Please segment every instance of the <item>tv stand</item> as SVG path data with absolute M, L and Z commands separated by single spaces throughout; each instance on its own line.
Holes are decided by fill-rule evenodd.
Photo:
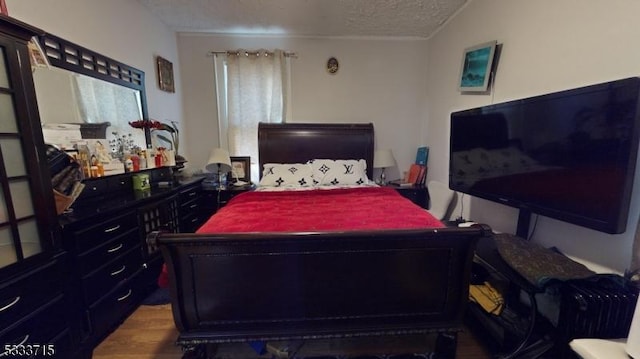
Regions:
M 496 351 L 503 354 L 498 357 L 502 359 L 523 357 L 530 358 L 536 358 L 548 351 L 553 345 L 553 341 L 544 335 L 548 330 L 547 323 L 538 314 L 536 294 L 543 292 L 541 288 L 532 284 L 506 263 L 499 253 L 494 237 L 480 239 L 477 245 L 474 261 L 488 272 L 487 280 L 503 288 L 503 293 L 505 305 L 504 315 L 498 316 L 484 312 L 476 303 L 470 303 L 469 310 L 469 324 L 490 337 L 492 343 L 496 344 Z M 521 291 L 527 296 L 529 304 L 528 306 L 521 303 L 520 296 Z

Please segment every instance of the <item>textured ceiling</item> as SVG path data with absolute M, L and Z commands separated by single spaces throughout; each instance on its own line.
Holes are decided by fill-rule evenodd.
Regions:
M 297 36 L 363 36 L 386 37 L 428 37 L 435 31 L 452 15 L 468 1 L 466 0 L 137 0 L 176 32 L 206 32 L 222 34 L 283 34 Z

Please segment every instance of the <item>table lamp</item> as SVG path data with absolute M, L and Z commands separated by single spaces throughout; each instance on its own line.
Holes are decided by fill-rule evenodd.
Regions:
M 391 150 L 389 149 L 383 149 L 381 150 L 376 150 L 374 154 L 374 159 L 373 168 L 381 168 L 381 173 L 378 182 L 382 185 L 386 184 L 385 168 L 395 166 L 395 160 Z
M 222 174 L 225 174 L 231 171 L 232 168 L 229 153 L 227 150 L 220 148 L 214 148 L 211 152 L 209 158 L 205 167 L 206 170 L 212 173 L 217 173 L 219 186 L 222 186 Z

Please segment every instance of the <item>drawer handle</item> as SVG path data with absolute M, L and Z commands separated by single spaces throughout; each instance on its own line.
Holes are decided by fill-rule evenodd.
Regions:
M 126 265 L 121 265 L 123 266 L 119 269 L 115 271 L 110 273 L 112 275 L 110 276 L 114 276 L 117 275 L 121 273 L 126 269 Z
M 114 231 L 120 228 L 121 226 L 122 225 L 117 225 L 115 226 L 104 230 L 104 233 L 109 233 Z
M 132 294 L 132 290 L 130 288 L 129 291 L 124 296 L 117 298 L 118 303 L 119 302 L 122 301 L 126 299 Z
M 122 247 L 123 249 L 123 243 L 120 243 L 120 244 L 113 248 L 108 249 L 107 252 L 108 253 L 112 253 L 117 251 L 121 249 Z
M 18 347 L 23 346 L 28 340 L 30 336 L 28 333 L 27 335 L 25 335 L 24 339 L 20 341 L 20 343 L 10 345 L 10 346 L 15 348 Z M 9 351 L 7 349 L 7 351 L 0 353 L 0 357 L 6 356 Z
M 21 298 L 20 296 L 17 296 L 13 301 L 4 306 L 5 307 L 0 308 L 0 312 L 4 311 L 15 305 Z
M 199 206 L 197 204 L 193 204 L 189 207 L 192 209 L 193 209 Z
M 199 218 L 193 218 L 191 221 L 191 223 L 193 223 L 197 222 Z

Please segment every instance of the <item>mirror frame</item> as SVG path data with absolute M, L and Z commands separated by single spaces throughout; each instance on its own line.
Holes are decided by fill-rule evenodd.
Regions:
M 50 65 L 77 73 L 83 74 L 94 78 L 140 91 L 140 98 L 143 121 L 149 121 L 146 99 L 145 84 L 145 73 L 140 70 L 66 40 L 51 34 L 46 33 L 37 37 L 38 41 L 48 60 Z M 151 143 L 150 128 L 144 127 L 146 147 L 151 149 Z

